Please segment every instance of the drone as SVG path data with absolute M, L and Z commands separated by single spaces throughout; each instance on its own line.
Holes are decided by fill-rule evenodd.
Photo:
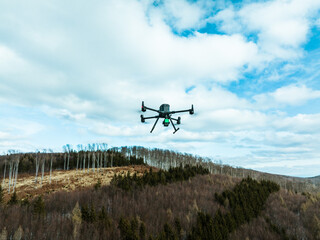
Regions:
M 141 122 L 144 123 L 146 119 L 151 119 L 156 118 L 156 120 L 150 132 L 151 133 L 152 133 L 159 119 L 160 118 L 164 118 L 163 123 L 163 124 L 165 127 L 169 127 L 170 121 L 172 125 L 174 129 L 173 135 L 174 134 L 180 129 L 175 127 L 173 120 L 177 122 L 175 123 L 179 125 L 181 122 L 181 117 L 179 117 L 176 119 L 171 117 L 171 115 L 178 113 L 186 112 L 190 112 L 188 113 L 193 116 L 194 112 L 193 104 L 192 104 L 190 109 L 186 110 L 172 111 L 170 111 L 170 105 L 168 104 L 162 104 L 159 108 L 159 110 L 154 109 L 147 107 L 144 105 L 144 101 L 142 101 L 142 105 L 141 110 L 142 112 L 146 112 L 146 110 L 157 112 L 158 114 L 157 116 L 149 117 L 144 117 L 143 115 L 139 116 L 141 117 Z

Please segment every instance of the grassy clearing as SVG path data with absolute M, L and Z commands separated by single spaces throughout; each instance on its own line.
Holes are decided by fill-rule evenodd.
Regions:
M 73 191 L 75 190 L 93 186 L 98 182 L 98 179 L 100 179 L 102 185 L 109 185 L 111 180 L 115 173 L 118 174 L 127 174 L 128 171 L 133 174 L 135 172 L 138 174 L 142 174 L 144 171 L 149 170 L 149 167 L 140 165 L 138 166 L 131 166 L 108 168 L 96 169 L 94 173 L 92 169 L 84 171 L 86 172 L 81 171 L 71 170 L 67 171 L 59 170 L 52 172 L 51 180 L 51 184 L 49 183 L 50 177 L 49 171 L 45 173 L 41 185 L 41 172 L 38 176 L 37 183 L 35 183 L 35 175 L 23 174 L 18 175 L 18 177 L 15 189 L 19 199 L 32 198 L 38 195 L 43 194 L 48 194 L 50 193 L 64 190 L 65 191 Z M 2 186 L 4 190 L 4 200 L 7 201 L 11 197 L 8 193 L 8 187 L 9 179 L 7 178 Z M 11 190 L 12 192 L 12 185 Z

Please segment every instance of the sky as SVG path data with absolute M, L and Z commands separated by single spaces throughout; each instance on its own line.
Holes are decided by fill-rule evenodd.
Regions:
M 228 0 L 114 0 L 102 1 L 64 0 L 42 1 L 38 0 L 22 1 L 13 0 L 9 1 L 0 0 L 0 153 L 5 154 L 10 148 L 24 152 L 50 148 L 56 151 L 62 151 L 62 145 L 71 144 L 75 149 L 77 144 L 106 143 L 110 146 L 139 146 L 168 149 L 210 158 L 214 161 L 221 161 L 225 164 L 279 174 L 303 177 L 320 176 L 320 0 L 308 0 L 234 1 Z M 181 114 L 180 129 L 175 135 L 171 126 L 164 128 L 160 121 L 151 135 L 150 131 L 154 121 L 143 124 L 140 120 L 141 100 L 148 106 L 156 109 L 163 103 L 169 103 L 171 110 L 187 109 L 194 105 L 195 115 Z M 145 112 L 144 116 L 152 116 L 153 112 Z

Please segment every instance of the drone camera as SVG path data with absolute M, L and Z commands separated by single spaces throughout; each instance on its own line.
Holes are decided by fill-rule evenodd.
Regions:
M 177 122 L 177 124 L 181 124 L 181 117 L 178 117 Z
M 168 118 L 167 120 L 166 117 L 163 122 L 163 124 L 165 127 L 169 126 L 170 122 Z

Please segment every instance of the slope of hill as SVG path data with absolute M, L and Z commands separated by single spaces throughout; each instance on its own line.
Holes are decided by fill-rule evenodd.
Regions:
M 52 170 L 73 169 L 78 169 L 88 168 L 88 163 L 90 163 L 90 168 L 125 166 L 129 164 L 142 164 L 143 162 L 150 166 L 162 169 L 167 169 L 172 166 L 175 167 L 186 164 L 195 165 L 199 164 L 209 169 L 210 173 L 217 174 L 228 175 L 234 177 L 244 178 L 248 176 L 258 180 L 264 179 L 273 181 L 277 183 L 283 188 L 291 191 L 300 192 L 312 192 L 317 193 L 320 189 L 320 177 L 308 178 L 303 178 L 279 175 L 266 173 L 244 168 L 225 165 L 220 162 L 215 162 L 210 159 L 183 153 L 178 153 L 173 151 L 158 149 L 148 149 L 138 146 L 128 147 L 114 148 L 106 150 L 76 151 L 71 149 L 64 153 L 40 153 L 14 154 L 6 156 L 0 156 L 0 172 L 5 173 L 8 179 L 9 175 L 9 163 L 19 161 L 19 174 L 23 173 L 36 174 L 37 164 L 40 172 L 43 163 L 44 172 L 50 172 L 50 161 L 52 161 Z
M 152 237 L 148 239 L 186 239 L 197 222 L 197 217 L 200 211 L 213 218 L 218 210 L 223 214 L 228 213 L 230 203 L 226 202 L 222 205 L 216 200 L 215 193 L 221 194 L 226 191 L 232 192 L 235 186 L 240 183 L 241 179 L 218 174 L 203 175 L 198 175 L 186 181 L 181 181 L 163 185 L 149 186 L 126 191 L 113 186 L 103 186 L 99 188 L 84 188 L 69 192 L 61 191 L 49 194 L 26 203 L 6 205 L 1 207 L 0 216 L 0 228 L 2 233 L 12 237 L 20 231 L 26 239 L 121 239 L 147 239 L 147 235 Z M 242 224 L 226 236 L 230 239 L 316 239 L 320 231 L 319 223 L 320 209 L 320 200 L 318 196 L 297 194 L 283 189 L 270 195 L 258 216 L 246 223 Z M 120 226 L 124 226 L 133 238 L 126 238 Z M 252 202 L 246 203 L 249 207 Z
M 0 207 L 0 239 L 14 239 L 20 236 L 26 239 L 196 239 L 200 236 L 212 236 L 203 239 L 320 239 L 320 196 L 317 192 L 318 177 L 307 179 L 274 175 L 212 163 L 198 157 L 160 150 L 133 149 L 127 148 L 126 151 L 94 152 L 76 152 L 49 154 L 24 154 L 2 157 L 6 163 L 0 161 L 0 167 L 6 174 L 6 178 L 2 181 L 4 190 L 0 197 L 3 201 Z M 165 171 L 171 166 L 180 166 L 182 170 L 187 164 L 200 165 L 208 169 L 205 175 L 197 175 L 197 172 Z M 271 190 L 269 182 L 266 186 L 262 179 L 272 180 L 281 186 L 279 191 Z M 50 159 L 54 160 L 50 185 Z M 37 167 L 43 170 L 44 176 L 41 183 L 41 171 L 37 174 Z M 84 170 L 80 164 L 84 158 L 86 162 Z M 11 191 L 8 195 L 9 177 L 11 181 Z M 154 166 L 150 174 L 145 173 L 150 170 L 150 165 Z M 126 177 L 115 178 L 114 173 Z M 18 169 L 12 163 L 21 163 Z M 242 190 L 238 192 L 239 184 L 242 184 Z M 14 186 L 17 194 L 11 193 Z M 36 185 L 34 175 L 38 175 Z M 67 167 L 71 170 L 60 170 Z M 132 187 L 121 189 L 127 185 Z M 133 166 L 136 162 L 141 165 Z M 118 181 L 124 181 L 120 185 Z
M 136 173 L 139 175 L 145 171 L 149 170 L 149 167 L 142 165 L 131 165 L 133 166 L 128 166 L 108 168 L 100 168 L 94 171 L 93 173 L 92 169 L 86 170 L 70 170 L 66 171 L 60 170 L 54 171 L 52 172 L 51 181 L 50 180 L 50 173 L 45 171 L 43 178 L 40 175 L 35 182 L 35 176 L 32 174 L 21 174 L 17 179 L 15 190 L 11 185 L 11 194 L 14 190 L 20 199 L 32 199 L 36 196 L 41 195 L 48 194 L 59 191 L 68 191 L 68 192 L 94 186 L 99 181 L 101 185 L 109 185 L 112 178 L 116 174 L 121 174 L 125 175 L 129 172 L 131 174 Z M 2 187 L 4 191 L 4 201 L 8 201 L 10 197 L 9 190 L 9 180 L 7 177 L 2 183 Z

